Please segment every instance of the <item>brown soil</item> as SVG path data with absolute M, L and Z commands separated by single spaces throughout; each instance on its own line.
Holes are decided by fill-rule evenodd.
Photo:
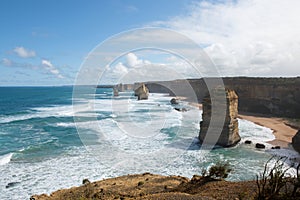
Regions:
M 50 195 L 45 194 L 32 196 L 32 199 L 37 200 L 62 200 L 60 199 L 69 200 L 74 199 L 78 200 L 105 199 L 141 199 L 152 200 L 157 199 L 190 200 L 195 199 L 199 200 L 224 199 L 253 199 L 256 191 L 256 185 L 255 181 L 235 182 L 220 181 L 199 177 L 201 176 L 195 176 L 190 181 L 188 178 L 177 176 L 166 176 L 156 175 L 148 173 L 143 173 L 145 174 L 123 176 L 85 184 L 79 187 L 75 187 L 68 189 L 64 189 L 54 192 Z

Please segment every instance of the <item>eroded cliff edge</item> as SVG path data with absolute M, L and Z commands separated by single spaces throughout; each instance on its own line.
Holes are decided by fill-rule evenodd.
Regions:
M 225 88 L 230 89 L 235 91 L 239 97 L 239 111 L 246 112 L 266 114 L 274 116 L 296 118 L 300 118 L 300 77 L 292 78 L 265 78 L 243 77 L 225 77 L 223 80 Z M 190 92 L 184 87 L 181 85 L 190 85 L 194 92 L 199 103 L 201 103 L 205 95 L 208 91 L 206 84 L 207 81 L 211 84 L 217 83 L 219 78 L 202 78 L 200 79 L 176 80 L 172 81 L 154 82 L 148 82 L 146 85 L 150 93 L 169 93 L 172 95 L 183 96 L 192 98 Z

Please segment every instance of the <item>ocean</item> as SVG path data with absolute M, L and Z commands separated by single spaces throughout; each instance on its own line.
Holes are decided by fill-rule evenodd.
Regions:
M 242 140 L 238 145 L 232 148 L 218 148 L 211 150 L 207 148 L 200 148 L 197 137 L 199 132 L 199 123 L 201 119 L 201 110 L 183 101 L 178 106 L 186 108 L 188 112 L 177 112 L 170 103 L 171 97 L 164 94 L 150 94 L 149 100 L 137 101 L 132 92 L 121 92 L 119 97 L 113 97 L 113 91 L 109 88 L 97 88 L 95 93 L 86 92 L 78 98 L 73 96 L 73 86 L 63 87 L 0 87 L 0 199 L 27 199 L 34 194 L 49 193 L 58 189 L 81 185 L 83 179 L 87 178 L 91 181 L 128 174 L 149 172 L 166 175 L 178 175 L 191 177 L 195 174 L 200 174 L 203 168 L 207 168 L 220 160 L 228 161 L 233 169 L 228 179 L 232 181 L 253 180 L 263 168 L 265 163 L 273 154 L 294 156 L 295 152 L 283 149 L 275 150 L 268 148 L 264 150 L 255 149 L 254 145 L 243 144 L 245 140 L 259 141 L 270 147 L 266 142 L 275 139 L 271 130 L 248 121 L 239 119 L 239 127 Z M 91 91 L 91 87 L 85 86 L 81 90 Z

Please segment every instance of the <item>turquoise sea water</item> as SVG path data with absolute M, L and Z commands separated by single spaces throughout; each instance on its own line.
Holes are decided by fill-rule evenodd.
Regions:
M 97 89 L 95 94 L 86 93 L 78 99 L 74 99 L 75 105 L 72 105 L 72 87 L 1 87 L 0 94 L 0 199 L 28 199 L 30 195 L 40 193 L 49 193 L 57 189 L 80 185 L 84 178 L 95 180 L 127 174 L 148 172 L 169 175 L 173 174 L 191 177 L 194 174 L 201 173 L 201 168 L 206 168 L 220 160 L 226 160 L 232 165 L 233 171 L 229 178 L 231 180 L 247 180 L 254 179 L 256 174 L 262 169 L 265 162 L 271 154 L 294 155 L 294 151 L 282 150 L 257 150 L 253 146 L 243 144 L 243 140 L 250 139 L 254 141 L 265 142 L 274 138 L 271 130 L 244 120 L 239 120 L 240 135 L 242 136 L 242 142 L 234 148 L 209 150 L 205 149 L 200 150 L 197 138 L 201 116 L 201 111 L 183 101 L 180 106 L 187 108 L 188 112 L 176 112 L 170 102 L 171 97 L 161 94 L 150 94 L 149 100 L 137 101 L 131 92 L 120 93 L 120 97 L 112 97 L 112 89 Z

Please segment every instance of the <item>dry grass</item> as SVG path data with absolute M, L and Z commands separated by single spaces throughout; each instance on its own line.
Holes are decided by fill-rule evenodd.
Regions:
M 184 177 L 176 176 L 165 176 L 149 174 L 150 173 L 143 173 L 145 174 L 123 176 L 115 178 L 99 181 L 68 189 L 59 190 L 53 193 L 49 196 L 44 194 L 42 195 L 36 195 L 32 197 L 36 200 L 58 200 L 62 199 L 69 200 L 73 199 L 78 200 L 107 199 L 175 199 L 197 199 L 201 200 L 220 199 L 253 199 L 256 193 L 256 186 L 255 181 L 239 182 L 231 182 L 215 180 L 210 178 L 205 178 L 198 176 L 194 176 L 194 178 L 190 180 Z

